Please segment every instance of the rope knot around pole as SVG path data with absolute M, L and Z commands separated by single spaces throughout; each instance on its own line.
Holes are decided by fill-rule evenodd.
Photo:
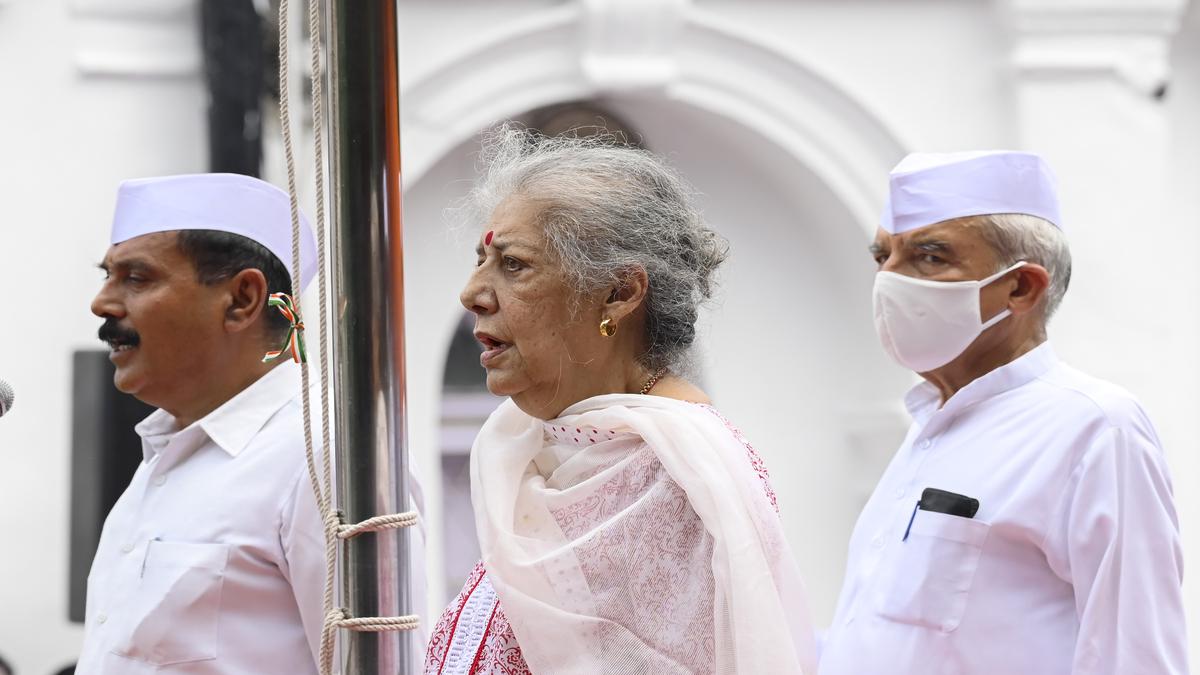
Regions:
M 330 509 L 326 511 L 323 519 L 326 533 L 330 536 L 340 540 L 347 540 L 367 532 L 376 532 L 413 526 L 418 523 L 419 515 L 414 511 L 376 516 L 355 524 L 347 524 L 344 520 L 344 514 L 339 510 Z
M 323 519 L 327 537 L 337 537 L 344 524 L 342 511 L 329 509 L 325 511 Z
M 343 540 L 349 539 L 365 532 L 376 532 L 391 529 L 397 529 L 405 527 L 410 527 L 416 524 L 418 520 L 418 514 L 412 511 L 402 513 L 377 516 L 353 525 L 340 524 L 338 528 L 337 537 Z
M 363 632 L 379 632 L 415 629 L 419 623 L 419 617 L 412 615 L 396 617 L 350 617 L 348 608 L 335 608 L 326 614 L 326 624 L 330 626 Z
M 356 618 L 344 617 L 337 622 L 338 626 L 345 629 L 363 632 L 378 632 L 412 630 L 416 629 L 419 625 L 419 617 L 415 615 L 396 617 L 362 617 Z
M 332 673 L 333 651 L 333 637 L 338 628 L 360 632 L 382 632 L 415 630 L 420 626 L 420 619 L 416 614 L 396 617 L 351 617 L 347 608 L 338 607 L 330 610 L 325 617 L 322 633 L 322 641 L 319 659 L 322 673 Z

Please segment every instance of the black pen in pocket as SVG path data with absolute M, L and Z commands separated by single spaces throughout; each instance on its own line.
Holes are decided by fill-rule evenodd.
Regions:
M 934 488 L 926 488 L 915 505 L 902 540 L 907 541 L 918 510 L 923 510 L 971 519 L 976 515 L 979 507 L 979 500 L 959 494 Z

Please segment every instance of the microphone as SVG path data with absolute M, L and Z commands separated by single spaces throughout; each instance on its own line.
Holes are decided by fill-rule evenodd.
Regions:
M 2 416 L 12 408 L 15 399 L 15 395 L 13 389 L 7 382 L 0 380 L 0 416 Z

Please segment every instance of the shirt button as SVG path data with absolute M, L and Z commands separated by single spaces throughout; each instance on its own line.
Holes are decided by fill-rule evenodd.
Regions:
M 932 445 L 932 441 L 927 438 L 922 440 L 920 444 L 920 448 L 924 449 L 928 449 Z
M 894 492 L 895 499 L 899 499 L 903 498 L 906 492 L 905 488 L 899 487 Z
M 167 479 L 166 475 L 164 474 L 156 477 L 153 482 L 156 486 L 160 486 L 164 485 Z
M 872 543 L 875 548 L 883 548 L 885 542 L 883 537 L 880 535 L 874 538 Z
M 106 614 L 100 613 L 96 618 L 97 623 L 99 624 L 103 624 L 107 621 L 107 617 Z
M 132 544 L 127 543 L 120 548 L 122 553 L 129 553 L 133 551 L 134 547 Z

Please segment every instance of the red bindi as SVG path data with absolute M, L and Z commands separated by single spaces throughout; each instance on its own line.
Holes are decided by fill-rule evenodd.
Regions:
M 485 236 L 484 241 L 485 246 L 490 246 L 493 239 L 494 231 L 488 231 Z

